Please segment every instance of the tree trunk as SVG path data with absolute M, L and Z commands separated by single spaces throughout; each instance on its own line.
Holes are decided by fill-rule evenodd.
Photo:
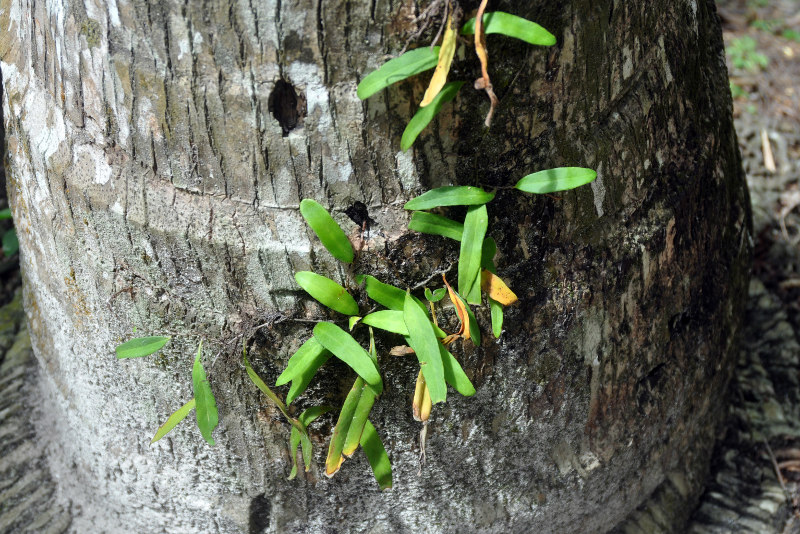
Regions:
M 408 153 L 399 151 L 399 136 L 423 94 L 427 74 L 359 102 L 357 81 L 401 49 L 419 11 L 413 0 L 346 1 L 336 0 L 54 2 L 2 0 L 0 53 L 9 157 L 9 190 L 22 249 L 26 307 L 35 353 L 42 369 L 38 431 L 49 440 L 50 466 L 73 515 L 74 530 L 210 532 L 600 532 L 615 526 L 660 486 L 678 489 L 670 520 L 680 525 L 701 488 L 732 363 L 746 287 L 750 244 L 748 200 L 735 141 L 720 30 L 712 1 L 491 1 L 489 9 L 514 12 L 550 28 L 559 41 L 550 50 L 490 35 L 490 72 L 501 103 L 488 134 L 481 127 L 489 102 L 468 84 Z M 404 201 L 432 187 L 450 184 L 508 186 L 529 172 L 558 165 L 595 167 L 600 177 L 589 187 L 547 198 L 501 189 L 490 206 L 489 232 L 499 243 L 498 269 L 521 299 L 507 310 L 503 337 L 456 350 L 478 392 L 472 399 L 452 395 L 434 410 L 424 467 L 419 468 L 418 424 L 411 419 L 410 402 L 418 366 L 413 359 L 387 357 L 395 337 L 378 339 L 386 388 L 371 416 L 394 463 L 394 489 L 380 493 L 363 458 L 354 456 L 332 480 L 320 468 L 335 415 L 313 428 L 314 468 L 289 482 L 288 425 L 249 381 L 240 362 L 242 337 L 248 342 L 255 368 L 271 385 L 293 350 L 310 335 L 309 319 L 325 316 L 293 283 L 294 271 L 311 270 L 351 283 L 353 272 L 366 272 L 398 286 L 439 285 L 441 271 L 453 278 L 457 246 L 407 232 Z M 323 250 L 297 211 L 303 197 L 328 205 L 355 241 L 359 230 L 342 212 L 358 200 L 373 220 L 355 271 L 344 271 Z M 221 411 L 216 448 L 207 446 L 189 420 L 151 448 L 148 440 L 165 417 L 191 397 L 191 364 L 199 340 L 204 339 L 206 368 Z M 341 404 L 353 375 L 342 365 L 330 363 L 297 405 Z M 118 362 L 113 348 L 134 335 L 172 334 L 174 338 L 160 356 Z M 480 71 L 469 46 L 452 76 L 474 80 Z M 280 79 L 294 87 L 300 105 L 281 109 L 274 91 Z

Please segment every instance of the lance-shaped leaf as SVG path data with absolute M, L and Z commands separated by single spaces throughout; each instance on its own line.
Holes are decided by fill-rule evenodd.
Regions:
M 375 401 L 375 396 L 371 389 L 364 387 L 359 398 L 358 403 L 352 417 L 352 419 L 348 426 L 346 438 L 341 452 L 344 456 L 349 457 L 354 453 L 358 446 L 368 417 Z
M 132 339 L 116 347 L 116 354 L 118 359 L 142 357 L 150 355 L 156 352 L 164 346 L 171 338 L 164 336 L 152 336 Z
M 533 22 L 515 15 L 503 12 L 492 12 L 484 14 L 483 18 L 484 32 L 487 34 L 502 34 L 514 38 L 520 39 L 532 45 L 552 46 L 556 43 L 556 39 L 554 35 L 539 25 Z M 471 18 L 463 25 L 460 33 L 463 35 L 473 35 L 475 31 L 475 18 Z
M 332 323 L 323 322 L 316 325 L 313 331 L 315 337 L 323 346 L 353 369 L 357 374 L 363 378 L 374 392 L 378 395 L 382 392 L 382 380 L 376 365 L 365 350 L 346 332 Z
M 505 306 L 512 304 L 517 301 L 517 296 L 508 287 L 503 280 L 488 270 L 484 268 L 481 273 L 481 288 L 493 300 Z
M 467 302 L 473 304 L 480 304 L 480 271 L 482 255 L 482 247 L 488 224 L 488 217 L 486 205 L 469 207 L 465 219 L 458 268 L 458 293 L 466 298 Z
M 482 268 L 496 275 L 496 269 L 493 259 L 497 251 L 496 243 L 493 238 L 487 237 L 484 241 L 481 264 Z M 503 308 L 500 303 L 489 297 L 488 299 L 491 311 L 492 331 L 495 337 L 499 338 L 502 332 L 503 318 Z
M 392 483 L 391 464 L 386 451 L 372 423 L 368 420 L 365 425 L 360 442 L 365 453 L 381 490 L 392 488 Z
M 464 82 L 458 81 L 456 82 L 450 82 L 445 85 L 429 105 L 420 108 L 410 120 L 401 137 L 401 150 L 405 151 L 409 149 L 419 135 L 427 126 L 439 112 L 444 104 L 453 100 L 460 89 Z
M 483 244 L 482 251 L 481 265 L 483 269 L 489 270 L 492 273 L 496 274 L 496 271 L 493 259 L 497 251 L 497 246 L 495 240 L 491 237 L 486 237 Z
M 432 404 L 445 401 L 447 391 L 444 376 L 442 359 L 439 347 L 440 343 L 436 338 L 433 327 L 425 312 L 421 311 L 408 293 L 404 308 L 404 318 L 409 334 L 408 340 L 411 347 L 415 352 L 420 363 L 430 394 Z
M 446 82 L 455 52 L 457 41 L 457 34 L 451 13 L 447 18 L 446 25 L 436 67 L 430 83 L 425 93 L 423 100 L 420 104 L 421 108 L 429 105 L 439 93 Z
M 404 307 L 406 292 L 392 285 L 383 283 L 374 277 L 369 275 L 359 275 L 355 277 L 358 284 L 365 283 L 365 288 L 368 295 L 371 299 L 391 310 L 403 311 Z M 425 305 L 415 297 L 411 296 L 417 304 L 424 312 L 426 309 Z
M 415 211 L 408 226 L 409 229 L 423 233 L 442 236 L 459 241 L 461 241 L 464 228 L 463 224 L 445 217 L 430 213 L 419 211 Z
M 489 297 L 489 301 L 491 313 L 492 331 L 495 337 L 499 338 L 502 332 L 503 320 L 503 309 L 502 305 Z
M 455 358 L 445 347 L 440 344 L 440 348 L 443 364 L 445 381 L 463 396 L 471 396 L 475 394 L 475 388 L 463 370 L 459 363 Z
M 425 296 L 428 301 L 434 303 L 439 302 L 443 298 L 446 293 L 446 288 L 439 288 L 431 292 L 426 286 L 425 291 Z
M 347 315 L 358 315 L 358 305 L 350 294 L 339 284 L 328 278 L 309 271 L 300 271 L 295 274 L 295 279 L 300 286 L 315 299 L 324 305 L 334 310 Z
M 369 414 L 375 402 L 375 396 L 373 391 L 368 387 L 362 387 L 358 403 L 352 417 L 352 419 L 348 424 L 346 438 L 341 452 L 344 456 L 349 457 L 354 453 L 358 446 Z M 375 345 L 373 332 L 370 327 L 370 337 L 369 354 L 374 363 L 377 365 L 377 354 Z M 359 378 L 357 381 L 361 380 L 363 385 L 363 380 Z
M 596 171 L 591 169 L 575 167 L 562 167 L 545 170 L 530 174 L 521 179 L 514 187 L 519 190 L 529 193 L 544 194 L 573 189 L 591 182 L 597 177 Z
M 355 280 L 360 284 L 364 283 L 367 294 L 374 301 L 390 309 L 398 310 L 402 310 L 404 305 L 406 292 L 399 288 L 382 282 L 370 275 L 358 275 Z
M 194 393 L 197 424 L 202 436 L 212 447 L 215 443 L 212 437 L 212 433 L 218 424 L 218 412 L 215 399 L 211 389 L 201 362 L 202 348 L 202 340 L 199 345 L 193 368 L 192 375 L 193 387 Z
M 404 312 L 395 310 L 380 310 L 364 317 L 362 321 L 364 324 L 390 332 L 402 335 L 408 335 L 408 331 L 404 319 Z M 442 338 L 448 335 L 434 324 L 434 331 L 437 337 Z
M 425 210 L 445 206 L 466 205 L 468 206 L 486 204 L 494 198 L 495 193 L 491 192 L 487 192 L 480 188 L 471 186 L 446 186 L 431 190 L 407 202 L 403 207 L 408 210 Z
M 363 379 L 358 377 L 347 396 L 340 412 L 339 418 L 335 427 L 331 440 L 326 461 L 326 476 L 331 477 L 339 470 L 345 458 L 342 453 L 351 423 L 352 423 L 362 395 L 367 386 Z
M 262 392 L 270 399 L 287 419 L 295 425 L 297 424 L 293 418 L 287 413 L 286 406 L 270 388 L 263 381 L 253 369 L 248 359 L 245 351 L 243 351 L 243 361 L 248 375 L 251 380 L 258 388 Z
M 302 442 L 302 454 L 306 473 L 310 469 L 313 449 L 311 441 L 308 437 L 307 433 L 303 434 L 297 428 L 293 427 L 291 432 L 290 443 L 290 450 L 292 458 L 293 466 L 288 479 L 291 480 L 296 477 L 298 468 L 297 463 L 297 451 L 298 447 Z M 315 406 L 306 410 L 300 415 L 298 419 L 303 428 L 307 428 L 313 421 L 323 414 L 331 410 L 331 406 Z
M 372 72 L 361 81 L 357 88 L 357 96 L 363 100 L 392 84 L 399 82 L 409 77 L 435 67 L 438 61 L 440 47 L 429 47 L 425 46 L 408 52 L 383 64 L 378 70 Z
M 311 381 L 320 367 L 331 357 L 331 353 L 327 349 L 322 352 L 314 355 L 300 373 L 293 378 L 289 391 L 286 398 L 286 403 L 289 404 L 305 391 Z
M 297 455 L 297 450 L 300 444 L 301 438 L 301 434 L 297 428 L 292 427 L 290 437 L 290 452 L 292 460 L 292 468 L 289 475 L 287 479 L 292 480 L 296 477 L 298 472 Z
M 352 245 L 344 232 L 325 208 L 312 199 L 303 199 L 300 204 L 300 212 L 327 250 L 336 258 L 345 263 L 352 263 L 354 256 Z
M 276 381 L 276 386 L 280 386 L 288 382 L 315 364 L 320 354 L 327 351 L 314 337 L 311 337 L 292 355 L 287 363 L 287 367 L 281 374 Z
M 151 445 L 161 439 L 175 427 L 179 423 L 186 418 L 190 411 L 195 408 L 195 399 L 193 398 L 180 408 L 170 415 L 168 419 L 160 426 L 150 442 Z

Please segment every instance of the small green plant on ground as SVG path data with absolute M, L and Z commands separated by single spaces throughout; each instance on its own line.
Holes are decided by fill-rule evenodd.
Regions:
M 408 201 L 404 207 L 411 212 L 409 230 L 444 237 L 459 244 L 456 289 L 442 276 L 442 288 L 425 288 L 421 298 L 409 289 L 393 286 L 364 273 L 347 280 L 348 288 L 325 276 L 309 271 L 295 272 L 295 281 L 307 294 L 326 307 L 347 318 L 348 331 L 335 322 L 318 321 L 307 341 L 290 357 L 274 386 L 290 385 L 284 401 L 255 373 L 244 352 L 243 359 L 247 374 L 256 387 L 277 407 L 292 427 L 289 442 L 293 463 L 290 479 L 298 473 L 297 451 L 302 445 L 302 459 L 306 472 L 311 468 L 312 448 L 307 426 L 331 408 L 323 405 L 306 409 L 297 419 L 290 416 L 287 406 L 302 395 L 321 367 L 334 356 L 354 370 L 355 380 L 341 408 L 330 440 L 325 465 L 326 476 L 334 476 L 360 445 L 381 490 L 392 486 L 391 463 L 370 416 L 385 387 L 380 364 L 387 356 L 415 356 L 419 364 L 411 411 L 413 418 L 421 422 L 420 447 L 424 459 L 427 426 L 433 406 L 446 401 L 449 387 L 464 396 L 474 395 L 476 390 L 452 350 L 460 341 L 481 345 L 481 330 L 471 306 L 488 305 L 493 336 L 502 336 L 504 307 L 514 304 L 518 297 L 498 275 L 494 259 L 498 248 L 488 229 L 489 217 L 488 207 L 497 192 L 471 186 L 451 186 L 434 189 Z M 457 32 L 458 6 L 452 2 L 444 3 L 442 45 L 418 48 L 395 58 L 364 78 L 358 86 L 357 95 L 364 100 L 392 84 L 430 69 L 435 69 L 419 108 L 402 135 L 401 148 L 406 151 L 445 103 L 453 99 L 465 81 L 446 82 L 455 53 L 457 34 L 473 36 L 482 76 L 473 83 L 476 89 L 485 91 L 491 103 L 485 121 L 487 128 L 498 103 L 489 76 L 485 34 L 494 32 L 546 47 L 555 43 L 555 38 L 540 25 L 504 12 L 485 13 L 487 0 L 482 1 L 475 18 L 468 21 Z M 211 435 L 218 422 L 216 404 L 201 363 L 202 342 L 195 359 L 192 375 L 194 397 L 169 417 L 151 441 L 155 443 L 195 409 L 198 427 L 207 443 L 214 445 Z M 357 256 L 349 239 L 327 210 L 313 199 L 303 199 L 298 209 L 325 249 L 337 260 L 351 265 Z M 547 194 L 574 189 L 596 179 L 596 171 L 579 167 L 563 167 L 537 171 L 521 178 L 511 189 L 530 194 Z M 118 358 L 134 358 L 156 353 L 170 340 L 166 337 L 136 338 L 116 348 Z M 439 324 L 444 296 L 448 296 L 460 326 L 456 332 L 448 333 Z M 386 354 L 378 355 L 374 337 L 374 328 L 403 340 Z M 359 290 L 383 309 L 363 314 L 352 294 Z M 441 215 L 454 207 L 467 212 L 461 222 Z M 366 351 L 356 338 L 369 339 Z
M 786 39 L 791 41 L 800 42 L 800 30 L 787 28 L 781 32 L 781 36 Z
M 733 66 L 736 69 L 754 73 L 764 69 L 768 66 L 769 60 L 766 55 L 758 51 L 756 41 L 753 37 L 747 36 L 743 36 L 731 40 L 730 44 L 727 48 L 727 52 Z
M 777 32 L 778 30 L 785 22 L 781 19 L 756 19 L 750 22 L 750 27 L 765 32 L 773 34 Z
M 731 94 L 734 99 L 747 98 L 749 95 L 748 91 L 743 88 L 743 87 L 732 81 L 730 81 L 730 86 Z

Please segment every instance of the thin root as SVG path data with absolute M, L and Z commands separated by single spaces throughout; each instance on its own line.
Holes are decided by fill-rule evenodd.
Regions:
M 426 442 L 428 422 L 424 422 L 419 436 L 420 440 L 420 465 L 418 475 L 422 475 L 422 467 L 426 462 Z
M 482 76 L 475 81 L 474 86 L 476 90 L 485 90 L 490 100 L 490 109 L 485 120 L 485 127 L 490 127 L 492 118 L 495 110 L 499 102 L 494 92 L 488 72 L 488 49 L 486 45 L 485 34 L 485 30 L 482 19 L 489 0 L 482 0 L 477 12 L 475 20 L 475 27 L 474 42 L 477 54 L 481 64 L 481 68 Z

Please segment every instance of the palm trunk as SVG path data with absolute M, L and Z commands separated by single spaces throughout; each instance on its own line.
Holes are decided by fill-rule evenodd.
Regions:
M 49 440 L 51 468 L 72 511 L 74 530 L 218 532 L 600 532 L 612 527 L 665 482 L 681 488 L 673 519 L 677 526 L 700 490 L 732 362 L 748 274 L 749 206 L 733 130 L 720 31 L 713 2 L 492 1 L 489 9 L 515 12 L 549 28 L 559 40 L 550 50 L 490 35 L 491 73 L 501 103 L 488 133 L 481 127 L 488 106 L 484 93 L 465 89 L 408 153 L 399 151 L 399 138 L 424 90 L 425 80 L 399 84 L 363 103 L 355 96 L 358 80 L 402 48 L 418 9 L 411 0 L 360 2 L 337 0 L 51 2 L 4 0 L 0 6 L 0 52 L 9 160 L 9 189 L 20 239 L 29 327 L 42 372 L 38 431 Z M 417 366 L 412 360 L 380 356 L 387 387 L 372 417 L 393 461 L 395 488 L 380 494 L 363 459 L 349 460 L 334 479 L 324 478 L 321 463 L 333 419 L 324 419 L 315 432 L 315 468 L 289 482 L 288 425 L 250 383 L 241 364 L 241 338 L 248 340 L 256 369 L 271 384 L 288 356 L 311 332 L 306 320 L 324 313 L 300 293 L 291 275 L 306 268 L 346 281 L 353 278 L 324 253 L 298 213 L 299 200 L 311 197 L 330 207 L 355 240 L 360 230 L 342 212 L 359 200 L 373 220 L 357 269 L 405 288 L 451 271 L 457 248 L 407 232 L 403 202 L 428 188 L 449 184 L 507 186 L 534 170 L 568 164 L 596 168 L 600 176 L 593 185 L 549 199 L 501 189 L 490 207 L 490 233 L 499 243 L 498 267 L 521 300 L 507 312 L 504 335 L 458 354 L 478 391 L 474 398 L 451 397 L 437 408 L 428 435 L 427 463 L 418 475 L 418 425 L 411 419 L 410 402 Z M 147 445 L 157 425 L 191 396 L 190 367 L 198 340 L 205 339 L 207 371 L 223 420 L 210 449 L 188 421 L 152 448 Z M 352 379 L 344 366 L 327 365 L 299 406 L 340 402 Z M 160 357 L 120 362 L 112 350 L 135 335 L 169 333 L 174 339 Z M 477 62 L 463 60 L 454 73 L 464 80 L 478 77 Z M 384 356 L 394 339 L 379 339 Z

